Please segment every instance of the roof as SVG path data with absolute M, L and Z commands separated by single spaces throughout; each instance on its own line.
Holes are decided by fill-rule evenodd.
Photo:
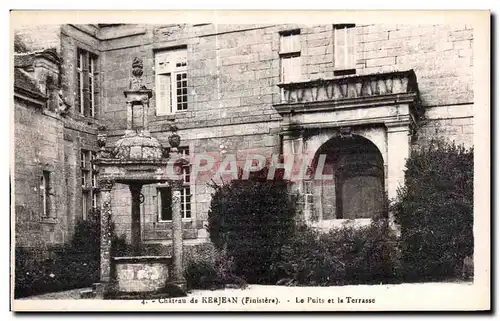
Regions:
M 14 67 L 31 67 L 36 57 L 37 58 L 42 57 L 56 64 L 61 64 L 61 59 L 54 48 L 37 51 L 26 53 L 14 53 Z
M 61 60 L 55 49 L 48 49 L 25 53 L 14 53 L 14 89 L 16 94 L 22 94 L 26 99 L 26 96 L 33 99 L 44 101 L 48 98 L 46 95 L 40 91 L 37 81 L 28 71 L 33 71 L 35 59 L 40 58 L 46 59 L 56 64 L 60 64 Z
M 35 80 L 31 78 L 29 74 L 19 68 L 14 68 L 14 90 L 23 94 L 28 95 L 33 98 L 37 98 L 43 100 L 47 98 L 45 94 L 42 93 L 36 84 Z
M 14 57 L 14 66 L 23 68 L 32 66 L 33 64 L 34 59 L 35 55 L 32 53 L 28 54 L 15 54 Z

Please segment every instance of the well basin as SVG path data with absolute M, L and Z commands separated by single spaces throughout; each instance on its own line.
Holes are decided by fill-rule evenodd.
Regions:
M 126 293 L 154 292 L 164 288 L 169 276 L 169 272 L 172 262 L 172 256 L 129 256 L 127 257 L 113 257 L 112 262 L 114 266 L 115 274 L 116 288 L 117 292 Z

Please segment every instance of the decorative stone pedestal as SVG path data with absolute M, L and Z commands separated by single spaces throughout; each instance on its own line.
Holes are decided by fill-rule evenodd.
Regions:
M 165 286 L 170 276 L 169 272 L 172 262 L 172 258 L 167 256 L 136 256 L 132 257 L 118 257 L 112 258 L 116 276 L 115 290 L 119 293 L 144 293 L 161 291 Z

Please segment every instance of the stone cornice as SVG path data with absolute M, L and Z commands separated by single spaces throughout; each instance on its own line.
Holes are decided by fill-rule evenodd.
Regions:
M 33 103 L 41 107 L 45 106 L 46 100 L 47 102 L 47 97 L 33 92 L 25 89 L 21 87 L 16 86 L 15 89 L 14 93 L 14 97 Z
M 345 109 L 351 109 L 368 107 L 385 106 L 399 104 L 413 104 L 417 98 L 417 94 L 413 92 L 412 93 L 398 94 L 389 94 L 366 97 L 362 97 L 344 98 L 340 99 L 319 101 L 287 103 L 275 104 L 274 106 L 281 115 L 288 114 L 311 112 Z
M 295 124 L 291 125 L 289 124 L 285 124 L 281 126 L 280 133 L 285 135 L 289 134 L 293 134 L 298 131 L 302 131 L 306 129 L 318 129 L 337 128 L 359 126 L 365 126 L 377 124 L 382 125 L 389 127 L 398 127 L 406 125 L 407 126 L 412 123 L 411 119 L 408 115 L 406 116 L 401 116 L 398 121 L 394 121 L 394 117 L 367 118 L 360 120 L 334 121 L 324 122 L 304 123 L 299 125 Z

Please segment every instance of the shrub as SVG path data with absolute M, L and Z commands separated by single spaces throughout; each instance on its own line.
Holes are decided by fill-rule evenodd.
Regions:
M 215 260 L 210 260 L 206 259 L 192 260 L 188 264 L 184 274 L 186 279 L 188 288 L 193 289 L 212 289 L 223 288 L 229 285 L 233 286 L 242 287 L 246 287 L 246 282 L 242 279 L 234 274 L 234 263 L 232 259 L 228 257 L 225 250 L 218 250 L 215 255 Z
M 199 261 L 193 261 L 189 262 L 185 270 L 184 275 L 186 279 L 188 289 L 208 289 L 218 286 L 217 281 L 217 274 L 213 263 L 208 261 L 201 260 Z
M 371 225 L 360 227 L 349 225 L 334 229 L 326 233 L 322 233 L 312 228 L 305 226 L 301 226 L 290 243 L 283 246 L 281 259 L 272 266 L 272 272 L 280 278 L 277 284 L 318 286 L 370 283 L 389 283 L 398 282 L 398 257 L 397 238 L 395 234 L 389 227 L 385 220 L 375 221 Z
M 296 198 L 288 192 L 288 182 L 281 180 L 269 181 L 265 179 L 266 170 L 262 176 L 257 175 L 248 180 L 235 180 L 222 185 L 213 185 L 215 192 L 212 197 L 208 217 L 208 229 L 211 240 L 218 250 L 226 249 L 228 256 L 234 260 L 234 266 L 238 276 L 249 282 L 264 284 L 274 283 L 269 271 L 273 258 L 280 255 L 273 252 L 282 246 L 291 237 L 294 227 L 294 223 Z
M 15 298 L 50 292 L 54 292 L 77 288 L 88 287 L 98 280 L 99 276 L 99 253 L 100 249 L 99 244 L 100 227 L 98 219 L 91 215 L 87 221 L 80 221 L 76 224 L 74 235 L 70 243 L 62 246 L 47 248 L 16 248 L 15 255 Z M 94 215 L 99 216 L 98 212 Z
M 460 275 L 464 258 L 473 254 L 473 149 L 468 150 L 461 146 L 438 140 L 432 140 L 419 149 L 412 152 L 406 164 L 405 177 L 405 186 L 400 188 L 398 192 L 398 197 L 392 208 L 397 221 L 401 226 L 402 260 L 404 272 L 409 280 L 438 280 Z

